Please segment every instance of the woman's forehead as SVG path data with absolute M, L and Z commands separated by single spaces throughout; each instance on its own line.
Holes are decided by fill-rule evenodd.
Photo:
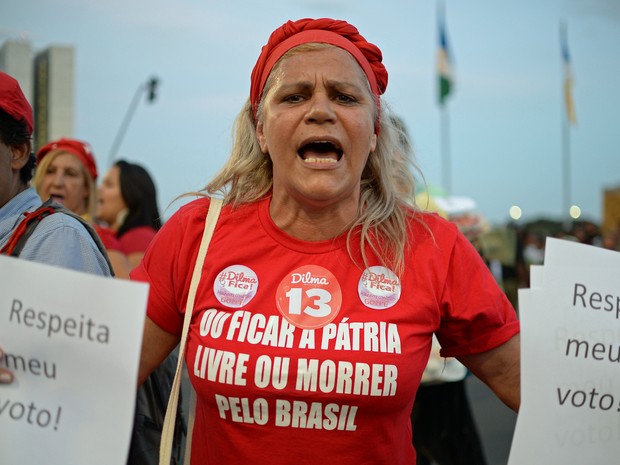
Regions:
M 65 151 L 60 151 L 55 154 L 51 154 L 52 157 L 50 165 L 61 164 L 65 165 L 69 164 L 75 166 L 81 167 L 84 165 L 79 158 L 73 154 Z
M 317 74 L 333 76 L 337 80 L 342 80 L 363 82 L 367 82 L 367 78 L 362 69 L 354 58 L 347 51 L 334 46 L 328 46 L 319 48 L 296 50 L 292 53 L 284 56 L 282 58 L 273 69 L 270 78 L 273 84 L 287 80 L 316 76 Z

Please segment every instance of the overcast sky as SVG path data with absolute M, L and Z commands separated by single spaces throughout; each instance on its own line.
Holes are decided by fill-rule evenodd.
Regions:
M 119 157 L 143 164 L 156 179 L 160 206 L 167 218 L 181 203 L 167 207 L 177 195 L 203 187 L 229 155 L 231 122 L 249 94 L 249 76 L 259 52 L 271 31 L 289 19 L 308 17 L 332 17 L 346 20 L 357 26 L 364 37 L 381 47 L 390 77 L 385 99 L 403 119 L 411 135 L 419 164 L 429 184 L 443 187 L 442 164 L 435 60 L 437 48 L 436 9 L 433 0 L 289 0 L 254 1 L 160 0 L 19 0 L 0 3 L 0 40 L 27 38 L 37 51 L 51 45 L 74 45 L 76 53 L 76 136 L 92 143 L 101 172 L 106 170 L 110 149 L 137 88 L 153 75 L 161 80 L 158 99 L 150 105 L 141 100 L 121 145 Z M 527 221 L 544 215 L 559 218 L 563 216 L 562 171 L 563 74 L 559 40 L 559 21 L 566 20 L 575 84 L 573 93 L 578 122 L 569 132 L 572 203 L 579 205 L 587 219 L 602 220 L 602 190 L 620 185 L 620 0 L 446 0 L 448 38 L 455 60 L 456 88 L 448 102 L 452 183 L 452 194 L 474 198 L 481 212 L 494 224 L 507 220 L 510 206 L 519 204 Z

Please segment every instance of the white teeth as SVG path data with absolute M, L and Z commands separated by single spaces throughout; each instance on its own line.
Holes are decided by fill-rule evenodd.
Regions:
M 326 164 L 331 163 L 335 163 L 338 161 L 333 159 L 327 158 L 311 158 L 313 157 L 304 159 L 305 164 L 306 163 L 324 163 Z

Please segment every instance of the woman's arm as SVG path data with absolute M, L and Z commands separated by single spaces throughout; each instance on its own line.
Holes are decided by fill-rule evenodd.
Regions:
M 159 366 L 159 365 L 177 345 L 181 339 L 177 336 L 169 333 L 162 329 L 149 318 L 146 317 L 143 337 L 138 379 L 138 388 L 144 382 L 153 370 Z
M 505 343 L 491 350 L 477 354 L 458 357 L 459 360 L 473 373 L 480 379 L 487 384 L 496 395 L 501 400 L 514 411 L 518 411 L 520 404 L 520 336 L 517 334 Z
M 125 254 L 118 250 L 107 250 L 108 257 L 110 260 L 116 278 L 123 279 L 129 279 L 129 273 L 131 269 L 128 258 Z
M 136 267 L 140 262 L 144 256 L 146 254 L 142 251 L 136 251 L 138 252 L 129 253 L 127 256 L 130 269 L 132 269 Z

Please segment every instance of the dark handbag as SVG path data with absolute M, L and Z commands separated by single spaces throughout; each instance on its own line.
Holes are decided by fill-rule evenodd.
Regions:
M 174 379 L 178 357 L 176 350 L 168 356 L 162 363 L 147 379 L 137 392 L 135 417 L 127 465 L 157 465 L 159 461 L 159 453 L 162 433 L 168 401 Z M 177 407 L 171 454 L 171 465 L 178 465 L 182 463 L 183 447 L 183 441 L 187 434 L 187 429 L 184 413 L 182 409 L 182 402 L 178 402 Z

